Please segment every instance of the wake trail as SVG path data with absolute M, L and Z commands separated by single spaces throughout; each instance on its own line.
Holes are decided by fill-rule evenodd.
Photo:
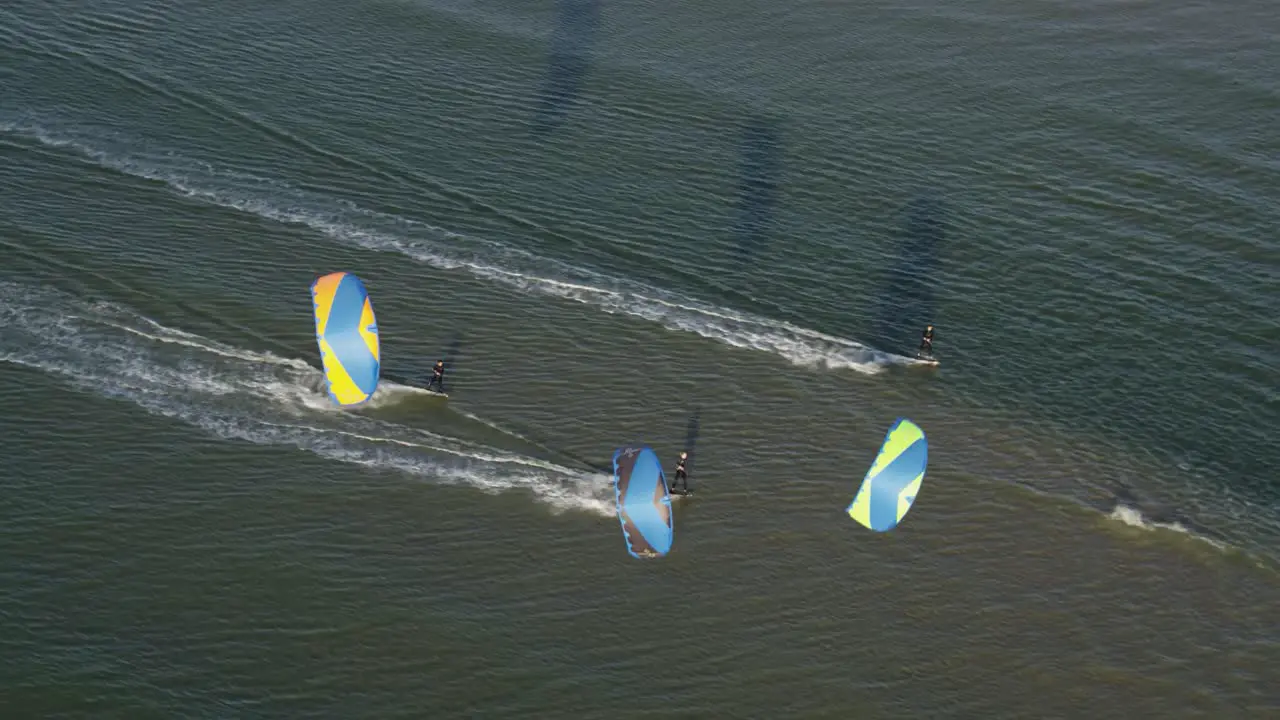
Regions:
M 462 410 L 454 410 L 462 416 L 526 443 L 543 451 L 569 460 L 578 465 L 590 468 L 594 471 L 600 471 L 601 465 L 594 465 L 587 461 L 577 457 L 562 450 L 558 450 L 502 424 L 497 423 Z M 612 471 L 607 475 L 612 479 Z
M 587 473 L 469 441 L 338 409 L 313 388 L 321 381 L 320 370 L 303 361 L 236 347 L 162 324 L 122 306 L 105 302 L 89 302 L 56 290 L 0 281 L 0 361 L 43 371 L 80 390 L 129 402 L 152 414 L 175 419 L 219 437 L 260 444 L 290 446 L 330 459 L 376 468 L 394 470 L 425 481 L 473 487 L 491 493 L 527 491 L 554 511 L 577 510 L 603 516 L 615 514 L 610 478 L 597 473 Z M 412 389 L 389 384 L 375 392 L 375 400 Z
M 1190 539 L 1202 542 L 1220 551 L 1227 552 L 1236 549 L 1224 542 L 1210 537 L 1176 520 L 1162 521 L 1148 517 L 1142 510 L 1123 504 L 1117 504 L 1107 516 L 1110 520 L 1118 522 L 1129 527 L 1147 531 L 1161 530 L 1176 533 Z
M 310 381 L 304 384 L 300 376 L 298 388 L 288 388 L 291 394 L 300 389 L 312 391 L 293 395 L 296 400 L 316 411 L 340 413 L 344 412 L 322 397 L 322 378 L 319 369 L 300 359 L 282 357 L 269 352 L 256 352 L 228 346 L 179 329 L 171 328 L 143 316 L 131 315 L 108 303 L 98 303 L 94 309 L 102 313 L 102 323 L 156 342 L 170 343 L 197 349 L 223 357 L 292 368 L 309 377 Z M 385 432 L 381 437 L 374 437 L 333 430 L 328 430 L 374 442 L 385 442 L 458 454 L 458 447 L 470 448 L 467 456 L 495 463 L 523 464 L 567 475 L 575 474 L 573 470 L 545 461 L 513 455 L 492 454 L 490 448 L 482 443 L 444 436 L 421 428 L 411 428 L 373 418 L 359 417 L 359 421 L 377 426 Z M 366 408 L 379 408 L 399 404 L 404 395 L 431 396 L 430 391 L 385 380 L 380 380 L 377 392 L 366 404 Z M 456 411 L 460 415 L 549 452 L 555 451 L 499 424 L 465 411 Z M 410 432 L 448 445 L 431 445 L 395 439 L 391 434 Z M 129 325 L 130 320 L 144 325 L 145 330 Z M 119 315 L 123 321 L 112 321 L 112 314 Z
M 551 259 L 487 239 L 469 237 L 416 220 L 363 208 L 348 200 L 297 188 L 283 181 L 179 157 L 173 153 L 108 152 L 95 147 L 95 141 L 67 131 L 55 132 L 33 124 L 0 121 L 0 131 L 73 153 L 100 166 L 135 177 L 160 182 L 179 195 L 282 223 L 300 224 L 345 245 L 398 254 L 442 270 L 464 272 L 481 279 L 500 283 L 525 293 L 578 302 L 609 314 L 625 315 L 656 323 L 672 331 L 687 332 L 733 347 L 771 353 L 797 366 L 875 374 L 890 366 L 920 364 L 915 358 L 880 351 L 857 342 L 776 320 L 746 314 Z

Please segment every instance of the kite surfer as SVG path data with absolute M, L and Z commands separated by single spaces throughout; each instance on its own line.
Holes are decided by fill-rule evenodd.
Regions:
M 933 346 L 934 328 L 932 325 L 928 325 L 923 332 L 920 346 L 916 356 L 931 359 L 933 356 Z
M 682 494 L 688 494 L 687 452 L 681 452 L 679 461 L 675 469 L 675 477 L 669 490 L 673 493 Z M 682 485 L 682 489 L 678 492 L 676 488 L 678 482 Z
M 432 387 L 438 385 L 439 389 L 438 392 L 443 393 L 445 392 L 443 385 L 444 367 L 444 360 L 439 360 L 435 365 L 433 369 L 433 375 L 426 387 L 428 391 L 432 390 Z

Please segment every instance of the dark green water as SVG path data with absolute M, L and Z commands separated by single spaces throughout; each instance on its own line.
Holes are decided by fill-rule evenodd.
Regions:
M 654 717 L 1259 718 L 1280 710 L 1280 509 L 1277 356 L 1280 351 L 1280 152 L 1279 18 L 1270 4 L 978 2 L 895 5 L 468 0 L 234 3 L 19 0 L 0 7 L 0 461 L 0 707 L 5 718 L 84 717 Z M 340 413 L 317 393 L 309 282 L 339 268 L 359 273 L 375 298 L 387 380 L 367 410 Z M 646 441 L 671 464 L 695 407 L 702 418 L 692 500 L 677 506 L 675 551 L 660 562 L 627 556 L 602 466 L 620 443 Z M 843 513 L 890 422 L 908 415 L 930 434 L 930 472 L 912 514 L 894 533 L 871 535 Z M 409 389 L 443 353 L 455 357 L 448 402 Z M 941 369 L 915 367 L 907 357 L 924 322 L 937 324 Z

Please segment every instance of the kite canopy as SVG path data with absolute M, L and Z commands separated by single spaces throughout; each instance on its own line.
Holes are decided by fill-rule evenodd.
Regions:
M 927 440 L 921 428 L 909 419 L 899 418 L 886 434 L 878 454 L 847 511 L 854 520 L 873 531 L 882 532 L 890 530 L 898 525 L 911 507 L 922 483 L 927 463 Z
M 337 405 L 345 407 L 358 405 L 367 401 L 376 390 L 380 372 L 380 349 L 377 325 L 369 296 L 363 282 L 355 275 L 345 272 L 336 272 L 318 278 L 311 286 L 317 339 L 330 397 Z
M 616 450 L 613 458 L 615 494 L 618 515 L 629 552 L 635 558 L 663 557 L 669 552 L 673 543 L 673 522 L 671 502 L 665 477 L 656 454 L 649 447 L 627 447 Z

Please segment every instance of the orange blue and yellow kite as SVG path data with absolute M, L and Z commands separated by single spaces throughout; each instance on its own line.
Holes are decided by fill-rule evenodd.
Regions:
M 311 286 L 317 339 L 329 394 L 336 404 L 343 407 L 356 406 L 368 401 L 376 389 L 380 374 L 380 350 L 378 330 L 371 302 L 363 282 L 355 275 L 345 272 L 335 272 L 316 279 Z

